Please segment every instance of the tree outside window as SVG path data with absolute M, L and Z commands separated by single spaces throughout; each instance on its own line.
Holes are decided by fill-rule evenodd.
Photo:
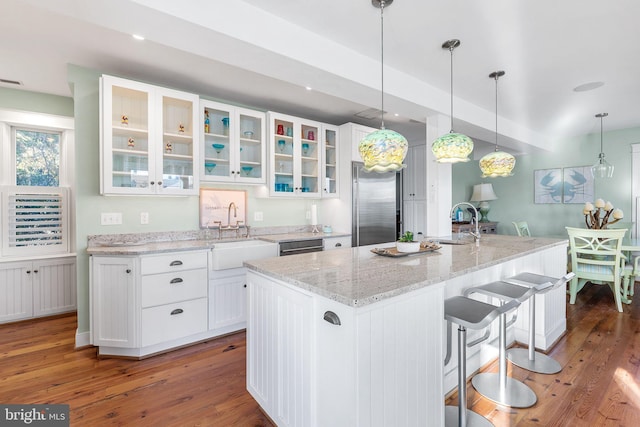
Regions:
M 55 133 L 21 129 L 16 129 L 15 133 L 16 151 L 16 185 L 31 186 L 51 186 L 55 187 L 59 186 L 60 150 L 60 133 Z

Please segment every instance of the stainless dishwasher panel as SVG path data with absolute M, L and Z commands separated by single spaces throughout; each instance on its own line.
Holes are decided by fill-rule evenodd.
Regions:
M 323 239 L 319 238 L 319 239 L 302 240 L 292 241 L 283 241 L 279 243 L 279 255 L 282 256 L 292 255 L 304 253 L 322 251 L 323 249 Z

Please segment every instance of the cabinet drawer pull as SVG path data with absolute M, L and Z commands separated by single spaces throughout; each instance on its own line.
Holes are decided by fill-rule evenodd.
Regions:
M 336 242 L 335 247 L 340 247 L 343 245 L 341 243 L 337 243 Z
M 341 325 L 341 322 L 339 316 L 335 313 L 331 311 L 326 311 L 324 314 L 324 320 L 334 325 Z
M 126 273 L 129 273 L 127 274 L 131 273 L 132 270 L 130 269 L 126 269 Z
M 175 309 L 169 314 L 174 315 L 175 315 L 183 313 L 183 309 L 179 308 L 177 309 Z
M 181 278 L 175 278 L 170 281 L 170 284 L 182 283 L 183 281 L 183 279 Z
M 183 265 L 182 261 L 178 260 L 174 261 L 173 260 L 170 264 L 170 266 L 178 266 Z

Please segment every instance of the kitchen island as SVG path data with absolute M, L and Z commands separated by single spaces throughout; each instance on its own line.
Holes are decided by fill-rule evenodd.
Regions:
M 372 247 L 363 247 L 246 262 L 249 292 L 247 334 L 247 388 L 276 424 L 298 426 L 339 426 L 444 425 L 444 393 L 455 386 L 456 360 L 445 365 L 446 323 L 443 316 L 443 299 L 462 293 L 464 289 L 526 271 L 559 277 L 566 272 L 566 240 L 483 235 L 480 245 L 444 245 L 438 251 L 396 258 L 378 256 L 371 252 Z M 538 297 L 537 306 L 545 314 L 537 316 L 538 341 L 543 349 L 549 347 L 565 330 L 565 290 L 560 288 Z M 497 354 L 489 342 L 469 353 L 468 372 L 472 372 Z M 521 307 L 514 338 L 526 342 L 526 307 Z M 518 327 L 524 335 L 518 339 Z

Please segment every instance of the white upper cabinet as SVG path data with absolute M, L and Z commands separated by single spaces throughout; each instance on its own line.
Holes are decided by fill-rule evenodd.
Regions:
M 426 200 L 426 145 L 418 145 L 409 147 L 405 162 L 407 165 L 403 172 L 403 195 L 405 200 Z
M 202 134 L 201 161 L 199 165 L 201 181 L 247 183 L 264 184 L 266 180 L 265 114 L 260 112 L 206 100 L 200 100 L 200 127 Z
M 323 133 L 324 137 L 322 142 L 324 144 L 322 168 L 323 166 L 323 178 L 322 183 L 323 187 L 322 196 L 326 198 L 335 197 L 339 197 L 339 153 L 338 146 L 339 142 L 338 127 L 332 125 L 324 124 L 323 127 Z
M 199 141 L 200 133 L 197 124 L 199 99 L 197 95 L 105 75 L 101 79 L 101 194 L 198 195 L 198 188 Z
M 268 132 L 270 155 L 270 177 L 269 181 L 270 195 L 278 197 L 289 196 L 319 198 L 322 193 L 321 179 L 323 175 L 321 164 L 323 154 L 322 133 L 323 129 L 321 123 L 278 113 L 268 112 L 269 128 Z

